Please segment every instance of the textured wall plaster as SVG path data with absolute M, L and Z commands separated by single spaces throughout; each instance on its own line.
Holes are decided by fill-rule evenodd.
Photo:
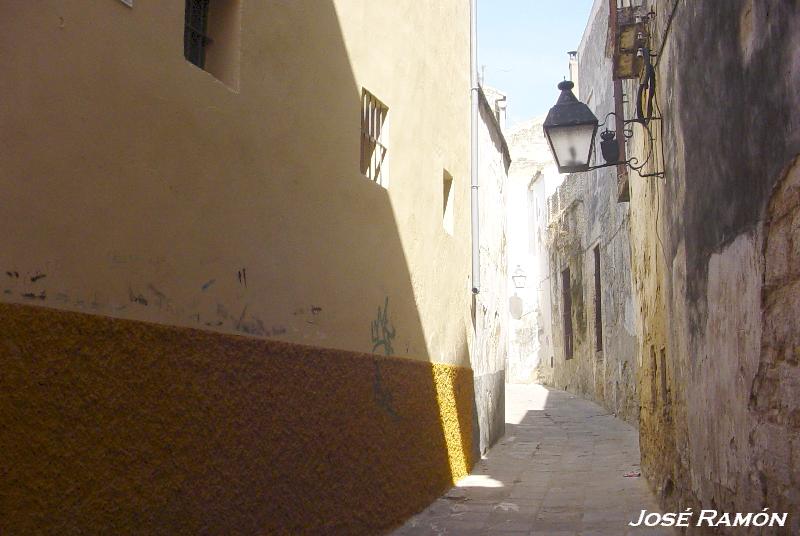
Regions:
M 20 305 L 1 304 L 0 309 L 0 446 L 5 474 L 0 482 L 3 533 L 13 534 L 377 534 L 397 524 L 429 503 L 472 467 L 473 376 L 467 368 L 297 345 Z

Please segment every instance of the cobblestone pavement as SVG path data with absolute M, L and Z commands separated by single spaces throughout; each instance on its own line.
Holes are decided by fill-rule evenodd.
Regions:
M 421 535 L 574 535 L 620 536 L 630 534 L 657 535 L 678 534 L 667 528 L 631 528 L 628 523 L 639 519 L 641 510 L 658 511 L 657 504 L 643 477 L 624 477 L 626 473 L 639 471 L 639 448 L 637 431 L 599 406 L 565 392 L 536 385 L 506 385 L 506 434 L 476 466 L 472 474 L 392 534 L 396 536 Z

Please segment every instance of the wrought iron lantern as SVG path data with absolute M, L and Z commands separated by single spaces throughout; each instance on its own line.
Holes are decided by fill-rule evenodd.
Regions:
M 598 126 L 598 120 L 586 104 L 579 101 L 572 92 L 574 85 L 572 81 L 563 81 L 557 85 L 561 93 L 556 103 L 549 111 L 543 125 L 544 133 L 556 162 L 559 173 L 571 173 L 589 170 L 594 145 L 594 141 Z
M 598 128 L 606 125 L 611 117 L 617 118 L 615 112 L 608 113 L 601 124 L 587 105 L 579 101 L 572 92 L 574 85 L 571 81 L 563 81 L 557 85 L 561 93 L 556 103 L 549 111 L 543 125 L 544 132 L 557 166 L 559 173 L 572 173 L 583 172 L 611 166 L 625 165 L 634 170 L 642 177 L 664 177 L 664 171 L 642 173 L 642 169 L 651 160 L 655 139 L 648 125 L 652 120 L 662 120 L 653 115 L 653 99 L 655 84 L 655 69 L 650 63 L 650 52 L 646 49 L 642 49 L 647 65 L 647 77 L 640 85 L 636 99 L 637 117 L 629 120 L 622 119 L 624 140 L 634 136 L 628 125 L 639 124 L 646 131 L 649 142 L 646 158 L 640 163 L 636 156 L 621 161 L 620 139 L 615 131 L 605 128 L 601 133 L 600 148 L 605 164 L 591 165 Z M 648 95 L 646 104 L 643 97 L 646 91 Z

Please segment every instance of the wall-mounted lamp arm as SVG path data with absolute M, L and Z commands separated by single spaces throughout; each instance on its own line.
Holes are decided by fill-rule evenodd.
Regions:
M 654 139 L 648 124 L 637 119 L 625 120 L 623 124 L 637 123 L 641 125 L 647 133 L 650 142 L 647 156 L 641 163 L 637 157 L 633 156 L 626 160 L 618 160 L 617 158 L 607 159 L 605 164 L 588 167 L 587 171 L 590 171 L 607 167 L 617 166 L 623 164 L 635 171 L 641 177 L 650 177 L 652 176 L 663 177 L 665 173 L 661 172 L 643 174 L 641 171 L 653 156 L 653 147 Z M 603 139 L 601 145 L 605 143 L 613 143 L 618 144 L 619 140 L 614 139 L 614 132 L 606 129 L 601 135 Z M 604 124 L 610 116 L 617 116 L 614 112 L 609 112 L 604 120 Z M 627 140 L 632 136 L 626 133 L 624 134 Z M 606 154 L 606 148 L 604 147 L 603 153 Z M 651 119 L 661 119 L 653 117 Z

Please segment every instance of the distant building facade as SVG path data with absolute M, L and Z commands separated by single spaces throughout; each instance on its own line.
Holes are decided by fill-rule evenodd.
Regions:
M 629 203 L 618 201 L 616 167 L 607 167 L 588 172 L 569 175 L 547 202 L 547 226 L 550 294 L 553 300 L 550 315 L 553 334 L 551 351 L 553 364 L 540 362 L 540 377 L 544 383 L 594 399 L 619 417 L 638 426 L 639 414 L 639 398 L 637 390 L 638 352 L 634 296 L 632 285 L 629 239 Z M 612 59 L 607 45 L 609 12 L 607 1 L 597 0 L 594 5 L 578 50 L 570 55 L 570 72 L 576 71 L 581 83 L 579 97 L 601 121 L 614 109 L 613 83 L 611 79 Z M 595 150 L 595 164 L 603 164 L 598 144 Z
M 549 249 L 547 239 L 547 199 L 564 179 L 557 170 L 542 132 L 543 117 L 521 123 L 509 133 L 509 144 L 513 160 L 509 173 L 508 220 L 509 234 L 509 278 L 507 282 L 509 295 L 510 331 L 508 346 L 507 376 L 512 383 L 527 383 L 539 380 L 540 366 L 549 367 L 552 360 L 551 290 L 549 283 Z M 516 272 L 524 278 L 524 284 L 518 289 L 513 278 Z

